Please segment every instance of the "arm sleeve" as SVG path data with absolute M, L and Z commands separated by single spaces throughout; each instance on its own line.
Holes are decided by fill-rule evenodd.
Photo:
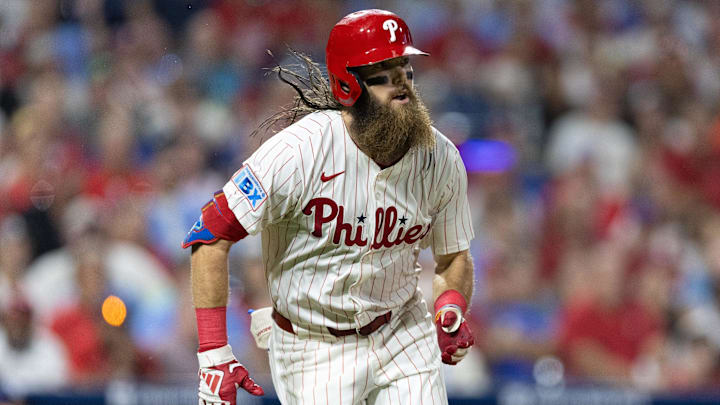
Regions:
M 295 152 L 297 149 L 288 143 L 280 136 L 276 135 L 261 146 L 256 151 L 231 178 L 223 187 L 223 191 L 227 199 L 228 205 L 243 228 L 251 235 L 257 234 L 269 224 L 279 222 L 295 210 L 300 197 L 302 177 L 298 169 Z
M 467 174 L 457 149 L 453 148 L 447 153 L 445 162 L 439 165 L 441 173 L 438 177 L 440 179 L 438 201 L 437 199 L 438 212 L 435 217 L 429 240 L 434 255 L 444 255 L 458 252 L 469 249 L 471 240 L 474 236 L 467 193 Z

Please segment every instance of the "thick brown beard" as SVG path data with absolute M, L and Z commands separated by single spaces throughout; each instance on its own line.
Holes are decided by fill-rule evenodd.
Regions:
M 409 102 L 396 108 L 380 103 L 365 91 L 349 111 L 353 118 L 351 128 L 355 141 L 360 149 L 377 162 L 383 164 L 391 164 L 397 161 L 409 150 L 414 147 L 432 149 L 435 145 L 435 136 L 431 127 L 432 123 L 428 110 L 419 96 L 411 88 L 405 87 L 406 93 L 409 98 Z

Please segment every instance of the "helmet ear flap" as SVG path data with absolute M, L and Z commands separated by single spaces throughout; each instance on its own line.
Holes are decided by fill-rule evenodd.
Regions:
M 359 88 L 358 97 L 362 92 L 366 90 L 363 79 L 361 79 L 360 74 L 353 68 L 347 68 L 348 71 L 352 76 L 357 84 Z
M 332 90 L 335 97 L 341 104 L 347 107 L 352 106 L 360 96 L 364 88 L 362 81 L 357 74 L 349 69 L 345 68 L 344 74 L 340 75 L 329 72 Z

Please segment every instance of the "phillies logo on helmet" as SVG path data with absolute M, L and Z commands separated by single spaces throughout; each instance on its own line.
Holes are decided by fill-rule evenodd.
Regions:
M 389 31 L 390 35 L 390 41 L 391 43 L 396 41 L 396 37 L 395 32 L 398 28 L 398 22 L 392 19 L 388 19 L 383 22 L 383 30 Z

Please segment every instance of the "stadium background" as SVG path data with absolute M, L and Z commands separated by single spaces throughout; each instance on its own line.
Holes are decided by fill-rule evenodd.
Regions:
M 469 191 L 477 237 L 472 246 L 477 282 L 471 317 L 478 344 L 461 365 L 445 368 L 451 404 L 667 404 L 720 402 L 720 29 L 720 1 L 664 0 L 449 0 L 343 1 L 321 0 L 1 0 L 0 13 L 0 404 L 26 397 L 26 404 L 194 404 L 197 373 L 195 323 L 189 296 L 189 256 L 179 244 L 211 193 L 219 188 L 263 138 L 248 136 L 259 122 L 290 100 L 292 93 L 265 69 L 287 60 L 287 45 L 323 61 L 328 31 L 344 14 L 374 6 L 392 10 L 407 19 L 417 45 L 433 56 L 413 59 L 418 84 L 438 128 L 458 145 L 469 173 Z M 272 391 L 265 353 L 255 348 L 248 331 L 247 309 L 267 306 L 258 240 L 250 239 L 233 248 L 229 332 L 236 354 L 268 391 Z M 124 299 L 129 314 L 121 328 L 106 325 L 100 314 L 100 303 L 110 293 Z M 432 258 L 424 254 L 424 289 L 430 288 Z M 271 396 L 249 403 L 274 403 Z

